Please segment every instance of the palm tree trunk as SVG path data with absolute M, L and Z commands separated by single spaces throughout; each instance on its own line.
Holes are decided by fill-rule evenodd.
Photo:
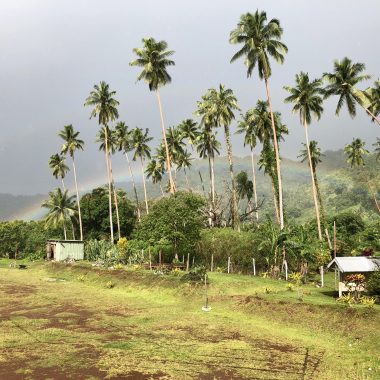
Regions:
M 272 106 L 268 79 L 265 79 L 265 82 L 268 102 L 270 110 L 273 138 L 275 153 L 276 161 L 276 165 L 278 181 L 279 209 L 280 227 L 281 231 L 284 227 L 284 223 L 283 200 L 283 195 L 282 186 L 281 171 L 280 164 L 279 149 L 277 140 L 277 136 Z
M 73 240 L 76 240 L 75 235 L 75 230 L 74 225 L 72 221 L 73 220 L 70 220 L 72 231 Z
M 110 174 L 112 190 L 114 198 L 114 200 L 116 215 L 118 231 L 118 235 L 119 241 L 121 238 L 121 234 L 120 223 L 118 206 L 118 202 L 115 185 L 114 182 L 112 166 L 112 160 L 110 154 L 109 155 L 109 160 Z
M 324 207 L 320 190 L 319 185 L 319 184 L 315 168 L 313 168 L 314 181 L 317 194 L 317 196 L 320 208 L 321 222 L 323 225 L 325 222 L 325 214 Z
M 214 156 L 211 156 L 211 182 L 212 196 L 212 200 L 214 206 L 215 204 L 215 182 L 214 165 Z
M 259 219 L 257 207 L 258 203 L 257 202 L 257 198 L 256 181 L 255 171 L 254 162 L 253 151 L 251 151 L 251 161 L 252 165 L 253 183 L 254 199 L 256 211 L 255 213 L 257 222 L 259 221 Z
M 184 171 L 186 183 L 189 191 L 192 192 L 190 186 L 186 170 L 186 168 L 184 168 Z
M 170 191 L 173 195 L 175 191 L 176 191 L 172 176 L 171 169 L 171 163 L 170 159 L 169 150 L 166 138 L 166 132 L 164 122 L 163 114 L 160 96 L 158 89 L 157 88 L 156 93 L 159 107 L 161 122 L 162 131 L 165 148 L 166 153 L 166 157 L 167 169 L 169 176 L 170 187 Z
M 64 235 L 64 239 L 67 240 L 67 238 L 66 225 L 64 221 L 63 222 Z
M 125 156 L 127 160 L 129 169 L 129 172 L 132 179 L 133 186 L 135 198 L 136 202 L 137 210 L 138 221 L 140 222 L 141 218 L 141 214 L 138 197 L 136 186 L 133 173 L 131 167 L 131 163 L 128 156 L 127 152 L 125 152 Z
M 148 202 L 146 186 L 145 175 L 143 161 L 142 157 L 140 157 L 141 166 L 143 182 L 144 193 L 145 199 L 146 210 L 147 216 L 149 213 Z
M 165 195 L 164 192 L 163 188 L 162 187 L 161 183 L 160 181 L 159 186 L 163 197 Z
M 64 193 L 66 190 L 63 178 L 61 177 L 62 187 Z
M 317 223 L 319 240 L 323 241 L 322 240 L 322 234 L 320 218 L 316 189 L 312 164 L 311 157 L 309 141 L 308 132 L 308 126 L 306 120 L 304 120 L 304 126 L 305 132 L 306 144 L 308 155 L 308 161 L 311 175 L 313 196 L 315 207 Z
M 198 170 L 198 172 L 200 179 L 203 192 L 205 198 L 206 198 L 206 194 L 203 180 L 200 170 Z
M 238 231 L 240 231 L 240 222 L 238 214 L 236 194 L 236 190 L 234 174 L 233 168 L 232 147 L 230 139 L 230 135 L 229 126 L 225 124 L 224 129 L 228 156 L 230 176 L 231 177 L 232 191 L 232 220 L 233 228 L 237 230 Z
M 77 200 L 78 214 L 79 218 L 80 236 L 80 240 L 83 241 L 83 230 L 81 214 L 80 202 L 79 195 L 78 187 L 77 183 L 76 168 L 74 158 L 74 156 L 72 156 L 73 170 L 75 184 Z
M 275 214 L 276 218 L 278 224 L 280 224 L 280 220 L 278 204 L 278 200 L 277 193 L 275 189 L 275 187 L 273 179 L 272 180 L 272 188 L 274 199 Z
M 209 165 L 210 188 L 209 199 L 210 203 L 209 212 L 209 226 L 213 228 L 213 219 L 212 217 L 215 204 L 215 192 L 214 188 L 213 169 L 213 160 L 211 155 L 208 155 Z
M 109 201 L 109 209 L 110 229 L 110 236 L 111 242 L 113 245 L 114 241 L 113 225 L 112 210 L 112 192 L 111 185 L 110 168 L 109 164 L 108 143 L 108 135 L 106 126 L 104 126 L 105 140 L 105 154 L 107 170 L 108 183 Z

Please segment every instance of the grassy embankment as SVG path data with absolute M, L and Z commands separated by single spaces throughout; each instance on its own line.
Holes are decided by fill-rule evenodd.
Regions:
M 370 309 L 361 306 L 347 307 L 336 303 L 333 297 L 333 277 L 328 274 L 326 288 L 320 289 L 313 286 L 302 286 L 291 291 L 287 290 L 285 282 L 255 277 L 214 273 L 210 275 L 209 299 L 213 310 L 208 313 L 200 311 L 204 301 L 204 288 L 184 283 L 175 275 L 161 276 L 145 271 L 92 269 L 87 263 L 71 265 L 47 263 L 33 263 L 25 270 L 8 268 L 9 262 L 2 260 L 0 266 L 0 379 L 87 379 L 118 378 L 145 379 L 153 378 L 176 379 L 378 379 L 380 375 L 380 306 Z

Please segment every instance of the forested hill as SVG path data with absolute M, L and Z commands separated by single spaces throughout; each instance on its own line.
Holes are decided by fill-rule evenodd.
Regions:
M 348 210 L 355 210 L 359 212 L 365 217 L 370 218 L 377 217 L 373 197 L 370 193 L 369 188 L 380 197 L 380 163 L 376 162 L 373 155 L 366 159 L 367 165 L 362 169 L 352 169 L 348 167 L 342 151 L 327 151 L 322 158 L 322 163 L 318 165 L 317 172 L 321 191 L 327 213 L 332 214 Z M 284 185 L 284 198 L 288 220 L 304 221 L 313 216 L 313 202 L 311 190 L 309 169 L 305 163 L 283 158 L 282 163 L 282 173 Z M 23 215 L 25 210 L 32 209 L 37 209 L 46 195 L 24 196 L 15 196 L 8 194 L 0 194 L 0 220 L 10 220 Z M 257 188 L 259 200 L 263 203 L 261 211 L 262 215 L 266 214 L 273 215 L 272 192 L 269 179 L 262 172 L 257 170 L 257 157 L 255 156 L 257 179 Z M 201 174 L 206 193 L 209 185 L 208 161 L 196 159 L 187 174 L 190 185 L 196 192 L 203 192 L 199 171 Z M 216 189 L 219 194 L 224 194 L 229 180 L 228 164 L 226 157 L 218 157 L 215 162 Z M 235 157 L 234 161 L 236 174 L 243 169 L 252 178 L 251 157 Z M 159 186 L 148 183 L 148 193 L 151 198 L 160 196 Z M 178 187 L 186 190 L 187 186 L 183 172 L 178 172 L 177 179 Z M 132 183 L 117 183 L 118 187 L 124 188 L 132 199 Z M 140 181 L 137 186 L 142 201 L 144 192 Z M 240 204 L 244 205 L 244 201 Z

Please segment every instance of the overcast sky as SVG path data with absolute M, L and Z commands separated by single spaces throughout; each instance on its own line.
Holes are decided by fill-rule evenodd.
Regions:
M 264 83 L 259 80 L 256 73 L 248 80 L 242 60 L 230 65 L 229 60 L 238 47 L 228 44 L 229 33 L 236 25 L 241 13 L 265 10 L 269 18 L 279 18 L 284 29 L 283 40 L 290 49 L 282 66 L 273 63 L 273 74 L 270 81 L 275 109 L 281 112 L 290 132 L 281 150 L 284 157 L 296 158 L 304 137 L 297 115 L 291 114 L 289 105 L 282 104 L 286 94 L 283 85 L 293 85 L 295 74 L 301 70 L 309 72 L 312 78 L 321 76 L 323 72 L 332 70 L 333 61 L 348 56 L 354 61 L 365 62 L 368 73 L 376 80 L 380 75 L 380 56 L 378 48 L 380 2 L 376 0 L 320 0 L 316 1 L 294 0 L 259 1 L 191 0 L 143 0 L 137 1 L 115 0 L 0 0 L 0 193 L 28 194 L 45 193 L 57 186 L 47 165 L 49 156 L 59 151 L 61 142 L 56 134 L 65 124 L 73 124 L 86 142 L 85 151 L 77 154 L 79 183 L 82 188 L 106 182 L 104 158 L 94 141 L 98 126 L 96 120 L 89 120 L 90 109 L 84 108 L 83 104 L 94 84 L 104 80 L 118 93 L 120 119 L 132 127 L 148 128 L 155 137 L 160 137 L 159 115 L 155 95 L 149 92 L 146 83 L 135 83 L 139 69 L 130 67 L 129 63 L 134 57 L 131 49 L 141 46 L 141 38 L 150 36 L 167 41 L 170 49 L 175 50 L 175 67 L 169 68 L 173 83 L 162 90 L 162 99 L 167 125 L 176 125 L 182 120 L 193 116 L 197 101 L 207 89 L 222 83 L 234 90 L 243 111 L 255 105 L 257 99 L 265 97 Z M 338 119 L 334 114 L 335 98 L 325 102 L 325 111 L 321 120 L 311 126 L 310 137 L 319 141 L 322 150 L 338 150 L 355 137 L 362 137 L 369 147 L 380 134 L 380 128 L 371 122 L 360 108 L 354 120 L 350 119 L 345 110 Z M 116 179 L 125 179 L 127 174 L 124 160 L 121 156 L 114 159 Z M 239 137 L 234 136 L 234 155 L 246 155 Z

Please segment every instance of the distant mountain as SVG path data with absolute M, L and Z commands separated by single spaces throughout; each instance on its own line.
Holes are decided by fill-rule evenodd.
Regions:
M 370 179 L 372 192 L 380 191 L 380 174 L 379 165 L 375 160 L 373 155 L 368 158 L 365 172 L 348 168 L 342 150 L 339 151 L 327 151 L 322 158 L 323 162 L 318 167 L 318 176 L 326 213 L 331 214 L 348 210 L 359 212 L 366 218 L 378 217 L 374 204 L 373 196 L 369 192 L 368 180 Z M 282 162 L 282 170 L 285 210 L 288 219 L 302 222 L 314 216 L 314 208 L 310 182 L 310 173 L 307 164 L 284 158 Z M 40 207 L 42 199 L 46 199 L 47 195 L 24 196 L 15 196 L 8 194 L 0 194 L 0 220 L 10 220 L 21 217 L 25 219 L 38 219 L 44 214 Z M 193 191 L 207 194 L 209 187 L 208 160 L 195 159 L 191 168 L 187 173 L 189 182 Z M 273 216 L 273 197 L 270 179 L 257 169 L 257 157 L 255 157 L 258 198 L 263 203 L 260 212 L 262 216 L 266 215 Z M 215 173 L 217 194 L 223 195 L 229 183 L 228 161 L 226 157 L 218 157 L 215 161 Z M 234 169 L 236 174 L 240 171 L 246 171 L 250 177 L 252 176 L 251 157 L 234 157 Z M 148 197 L 153 198 L 159 197 L 161 193 L 159 186 L 148 182 Z M 178 189 L 187 189 L 187 183 L 183 171 L 176 173 Z M 132 185 L 129 181 L 115 184 L 126 191 L 130 199 L 134 199 Z M 142 182 L 137 182 L 137 190 L 142 202 L 143 199 L 143 189 Z M 168 179 L 164 179 L 162 185 L 164 188 Z M 244 200 L 240 203 L 244 206 Z

